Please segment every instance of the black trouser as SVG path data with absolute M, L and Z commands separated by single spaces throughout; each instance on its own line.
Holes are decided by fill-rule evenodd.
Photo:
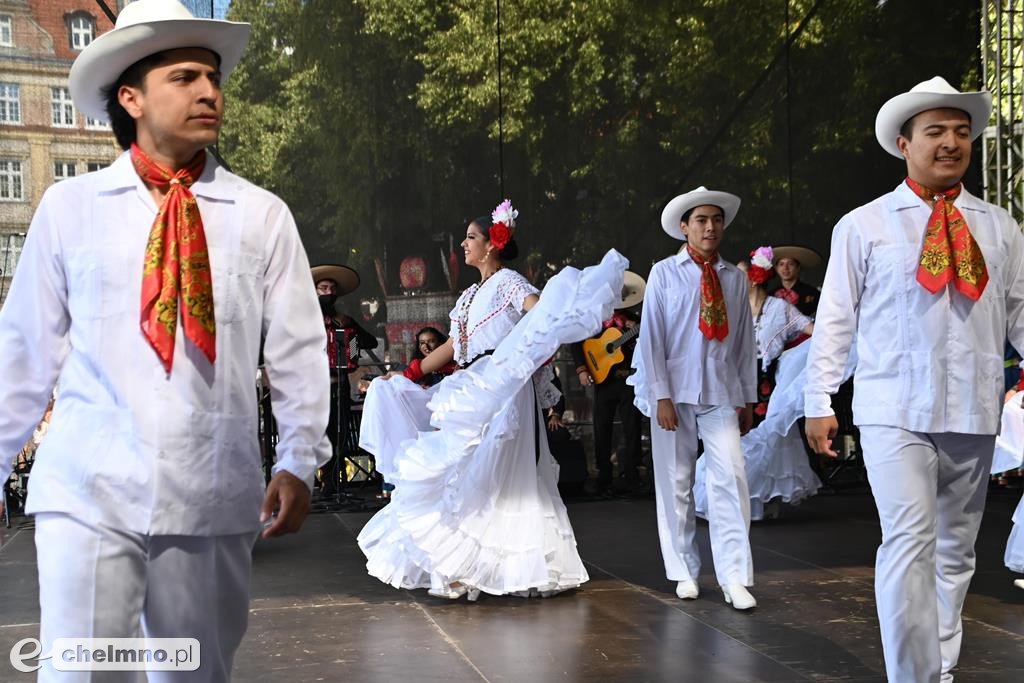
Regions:
M 633 404 L 634 390 L 632 386 L 627 385 L 624 378 L 616 378 L 611 376 L 603 383 L 595 386 L 594 395 L 594 438 L 596 463 L 598 470 L 598 487 L 603 488 L 610 488 L 613 480 L 612 471 L 611 454 L 613 446 L 614 420 L 617 411 L 622 425 L 625 441 L 625 449 L 619 452 L 619 461 L 620 473 L 628 484 L 636 484 L 639 480 L 637 468 L 640 461 L 641 449 L 641 414 Z
M 331 399 L 328 426 L 326 433 L 332 447 L 332 455 L 330 460 L 322 469 L 323 493 L 332 494 L 336 492 L 340 477 L 341 453 L 346 448 L 347 440 L 347 433 L 350 421 L 350 385 L 347 373 L 342 371 L 338 382 L 331 382 Z

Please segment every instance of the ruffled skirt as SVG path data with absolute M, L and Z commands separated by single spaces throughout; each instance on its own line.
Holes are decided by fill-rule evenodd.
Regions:
M 803 414 L 804 369 L 810 344 L 806 342 L 784 353 L 779 359 L 775 379 L 776 384 L 769 401 L 765 420 L 741 438 L 751 501 L 751 520 L 763 520 L 765 504 L 775 499 L 794 505 L 815 494 L 821 486 L 821 481 L 811 468 L 808 456 L 795 423 Z M 706 518 L 707 498 L 705 483 L 706 465 L 702 457 L 697 462 L 694 489 L 695 514 Z
M 360 532 L 358 542 L 367 558 L 368 573 L 393 586 L 402 588 L 443 587 L 458 582 L 495 595 L 566 590 L 589 580 L 580 558 L 566 510 L 557 491 L 558 468 L 548 449 L 545 427 L 531 377 L 563 344 L 588 337 L 608 317 L 621 289 L 626 260 L 612 250 L 599 265 L 581 272 L 569 267 L 550 280 L 539 301 L 490 356 L 485 357 L 425 392 L 403 378 L 372 382 L 364 410 L 361 445 L 376 455 L 381 472 L 396 486 L 391 503 L 375 515 Z

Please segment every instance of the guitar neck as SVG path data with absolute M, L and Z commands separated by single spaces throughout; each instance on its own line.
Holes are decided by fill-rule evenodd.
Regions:
M 609 351 L 612 352 L 631 340 L 639 334 L 641 326 L 637 325 L 636 326 L 624 333 L 610 345 Z

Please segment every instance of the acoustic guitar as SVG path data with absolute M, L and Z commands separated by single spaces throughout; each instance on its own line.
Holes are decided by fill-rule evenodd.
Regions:
M 640 328 L 639 324 L 624 333 L 618 327 L 608 327 L 598 339 L 587 339 L 583 342 L 584 362 L 595 383 L 600 384 L 607 378 L 613 367 L 624 360 L 624 355 L 620 347 L 639 334 Z

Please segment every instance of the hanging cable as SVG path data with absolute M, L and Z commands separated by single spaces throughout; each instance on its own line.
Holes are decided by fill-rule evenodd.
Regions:
M 505 199 L 505 110 L 502 100 L 502 0 L 495 0 L 498 10 L 498 182 L 501 189 L 501 198 Z
M 789 220 L 790 242 L 795 244 L 795 230 L 794 221 L 795 217 L 793 183 L 793 158 L 791 108 L 791 74 L 790 55 L 792 42 L 787 40 L 785 44 L 785 91 L 786 113 L 786 139 L 787 181 L 789 208 Z M 784 35 L 788 36 L 790 28 L 790 0 L 786 0 L 785 17 L 785 28 Z

